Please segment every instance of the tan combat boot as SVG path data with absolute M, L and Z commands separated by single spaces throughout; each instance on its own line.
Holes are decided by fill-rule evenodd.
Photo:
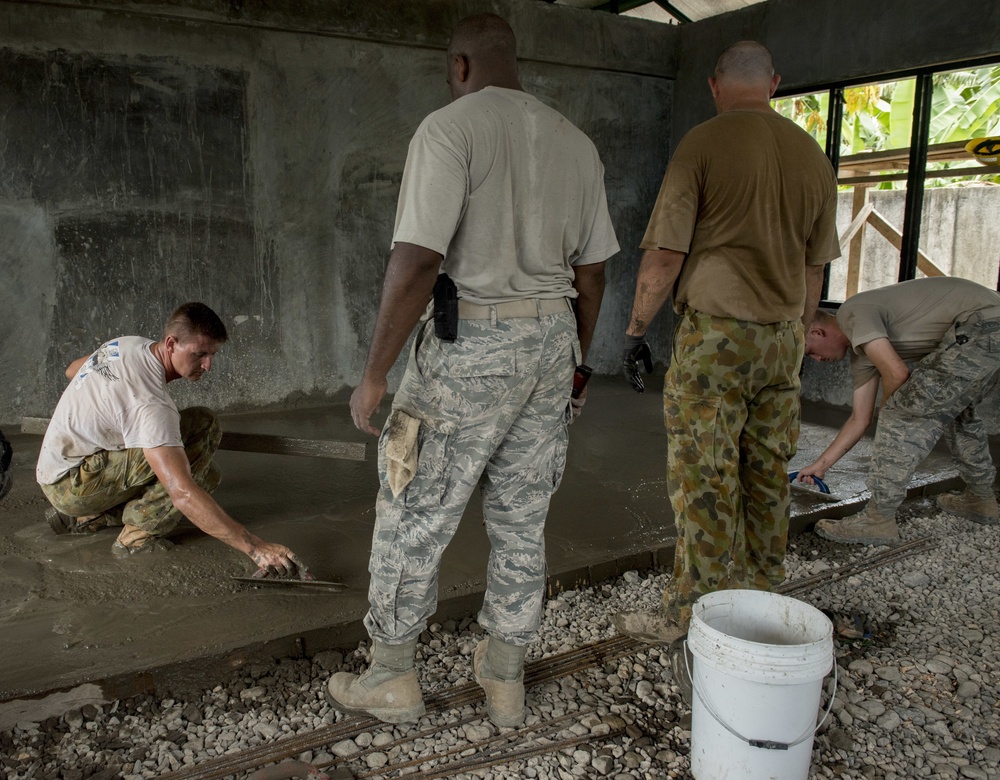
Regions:
M 112 554 L 118 558 L 125 558 L 136 553 L 147 553 L 168 550 L 174 546 L 173 542 L 165 538 L 156 536 L 144 530 L 129 524 L 125 524 L 112 547 Z
M 821 519 L 817 521 L 814 530 L 817 535 L 835 542 L 847 544 L 859 544 L 876 546 L 897 544 L 900 540 L 898 530 L 894 516 L 887 516 L 878 513 L 870 502 L 862 511 L 841 519 Z
M 937 505 L 947 513 L 985 525 L 997 525 L 1000 521 L 1000 509 L 991 489 L 989 495 L 983 496 L 977 495 L 967 488 L 959 494 L 943 494 L 937 497 Z
M 478 644 L 473 657 L 473 671 L 476 680 L 484 690 L 489 718 L 497 727 L 515 727 L 521 725 L 525 718 L 525 691 L 523 681 L 523 667 L 526 648 L 512 645 L 493 637 L 489 637 Z
M 103 514 L 78 517 L 72 517 L 61 512 L 51 506 L 45 512 L 45 517 L 51 528 L 56 535 L 71 534 L 83 534 L 95 532 L 106 526 L 107 522 Z
M 398 645 L 390 645 L 379 642 L 374 642 L 370 667 L 361 676 L 343 672 L 332 675 L 326 686 L 326 698 L 333 707 L 342 712 L 356 714 L 369 714 L 386 723 L 401 723 L 414 722 L 425 714 L 425 707 L 414 664 L 416 640 Z
M 620 635 L 627 636 L 639 641 L 651 644 L 669 644 L 687 633 L 687 629 L 668 616 L 660 609 L 648 610 L 624 611 L 615 614 L 612 619 L 613 624 Z

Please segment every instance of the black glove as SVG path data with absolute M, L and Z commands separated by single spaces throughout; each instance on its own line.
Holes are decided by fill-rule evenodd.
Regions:
M 651 350 L 644 336 L 632 336 L 625 334 L 622 363 L 625 376 L 637 393 L 644 393 L 644 383 L 639 372 L 639 362 L 641 361 L 647 373 L 652 374 L 652 357 Z

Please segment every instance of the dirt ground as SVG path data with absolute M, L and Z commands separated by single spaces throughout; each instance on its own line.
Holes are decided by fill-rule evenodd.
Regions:
M 336 593 L 288 588 L 252 588 L 231 579 L 252 573 L 251 560 L 189 526 L 174 534 L 172 550 L 120 560 L 112 557 L 113 528 L 82 536 L 55 536 L 42 517 L 47 504 L 32 477 L 41 437 L 6 431 L 15 449 L 15 487 L 0 509 L 0 628 L 6 661 L 0 668 L 0 702 L 119 676 L 140 680 L 152 668 L 188 664 L 193 672 L 204 659 L 231 656 L 239 664 L 239 649 L 288 637 L 318 636 L 331 645 L 356 643 L 367 604 L 367 563 L 377 485 L 374 438 L 368 440 L 368 460 L 357 462 L 222 451 L 217 459 L 225 478 L 215 496 L 228 511 L 262 538 L 290 545 L 318 579 L 341 581 L 347 589 Z M 572 426 L 568 470 L 548 516 L 547 545 L 551 575 L 604 566 L 612 576 L 615 560 L 630 568 L 629 557 L 670 545 L 675 534 L 664 482 L 666 458 L 660 395 L 653 386 L 640 396 L 612 378 L 595 378 L 584 416 Z M 367 440 L 350 425 L 346 402 L 321 409 L 223 417 L 226 430 L 352 441 Z M 488 546 L 478 506 L 471 506 L 443 563 L 439 594 L 442 601 L 481 594 Z M 842 411 L 807 410 L 795 466 L 809 463 L 829 442 L 844 416 Z M 829 479 L 832 492 L 845 499 L 862 495 L 869 451 L 864 441 Z M 827 505 L 796 493 L 792 514 L 800 516 Z M 934 456 L 920 476 L 930 479 L 951 467 L 947 457 Z

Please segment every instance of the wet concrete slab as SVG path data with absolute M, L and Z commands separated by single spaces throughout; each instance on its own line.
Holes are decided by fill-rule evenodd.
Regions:
M 41 437 L 6 433 L 15 446 L 16 487 L 0 508 L 0 625 L 5 663 L 0 668 L 0 701 L 21 700 L 94 682 L 109 699 L 164 687 L 202 686 L 215 675 L 262 657 L 309 654 L 331 647 L 350 647 L 365 636 L 360 621 L 367 608 L 368 558 L 377 486 L 374 440 L 353 429 L 345 400 L 323 408 L 225 416 L 224 427 L 231 431 L 368 442 L 368 460 L 361 462 L 222 451 L 217 459 L 225 477 L 215 497 L 234 516 L 263 538 L 288 544 L 319 579 L 343 582 L 345 590 L 336 593 L 292 588 L 254 588 L 231 579 L 252 573 L 251 560 L 190 527 L 177 532 L 171 551 L 119 560 L 111 556 L 114 529 L 83 536 L 55 536 L 42 518 L 47 505 L 32 476 Z M 595 378 L 583 416 L 573 426 L 566 475 L 551 507 L 546 534 L 551 589 L 572 588 L 628 571 L 671 565 L 675 533 L 665 485 L 666 447 L 659 388 L 654 381 L 641 396 L 614 378 Z M 479 506 L 470 505 L 442 564 L 439 620 L 474 614 L 480 604 L 489 547 Z M 864 481 L 870 449 L 866 439 L 827 476 L 831 491 L 844 501 L 834 505 L 796 492 L 793 501 L 793 531 L 802 532 L 818 515 L 854 512 L 865 498 Z M 810 463 L 831 440 L 847 411 L 806 407 L 795 467 Z M 917 489 L 937 490 L 955 485 L 948 454 L 935 451 L 916 475 Z

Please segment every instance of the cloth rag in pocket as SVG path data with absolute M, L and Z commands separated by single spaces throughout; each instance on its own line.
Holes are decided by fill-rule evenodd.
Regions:
M 418 436 L 421 421 L 401 410 L 395 409 L 389 414 L 385 442 L 387 481 L 395 498 L 410 484 L 416 473 L 418 454 Z

